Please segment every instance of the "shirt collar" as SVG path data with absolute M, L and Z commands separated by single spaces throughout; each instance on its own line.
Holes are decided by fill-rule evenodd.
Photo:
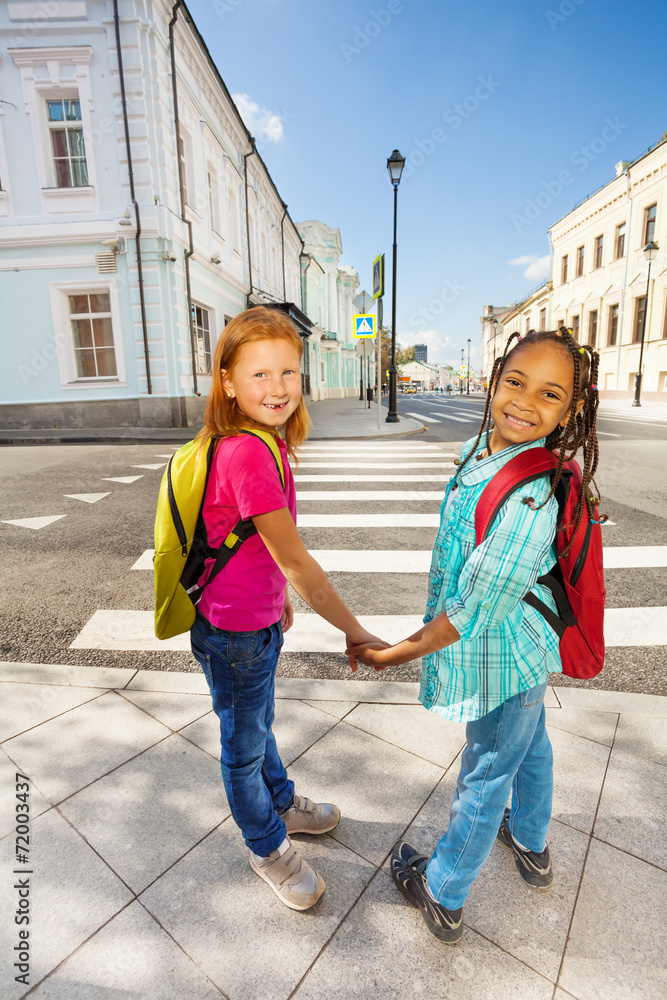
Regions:
M 462 470 L 456 476 L 458 482 L 464 486 L 473 486 L 491 479 L 509 460 L 520 453 L 531 449 L 545 446 L 546 438 L 544 437 L 535 441 L 513 446 L 480 460 L 476 459 L 475 455 L 483 451 L 485 446 L 483 437 L 474 454 Z M 463 447 L 462 451 L 468 452 L 467 444 L 474 444 L 474 438 Z

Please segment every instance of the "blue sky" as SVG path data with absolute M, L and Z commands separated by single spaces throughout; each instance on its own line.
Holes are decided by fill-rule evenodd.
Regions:
M 661 0 L 637 0 L 631 8 L 620 0 L 470 0 L 466 5 L 445 0 L 380 0 L 375 4 L 349 0 L 189 0 L 188 6 L 232 95 L 246 95 L 237 101 L 294 221 L 317 218 L 341 230 L 344 262 L 358 269 L 362 288 L 370 288 L 372 259 L 381 251 L 388 257 L 385 320 L 390 316 L 393 201 L 385 159 L 397 147 L 408 160 L 398 193 L 397 339 L 404 344 L 428 342 L 430 361 L 456 362 L 469 337 L 472 341 L 472 368 L 480 355 L 482 306 L 519 300 L 541 281 L 548 252 L 547 228 L 614 175 L 616 162 L 636 158 L 667 131 L 665 40 L 667 33 L 667 5 Z M 536 217 L 526 218 L 526 205 L 541 193 Z M 558 190 L 561 171 L 569 171 L 570 182 Z

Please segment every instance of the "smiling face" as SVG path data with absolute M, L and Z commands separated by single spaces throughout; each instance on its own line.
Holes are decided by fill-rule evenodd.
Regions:
M 560 348 L 552 342 L 546 342 L 517 347 L 510 354 L 500 375 L 498 385 L 491 404 L 491 414 L 494 426 L 491 437 L 491 448 L 494 453 L 515 445 L 531 442 L 547 436 L 557 427 L 567 422 L 573 397 L 574 365 L 568 350 Z M 581 399 L 577 404 L 577 413 L 583 404 Z
M 222 371 L 222 382 L 225 393 L 236 400 L 238 407 L 251 424 L 259 424 L 271 430 L 275 430 L 283 426 L 289 417 L 296 409 L 301 398 L 300 358 L 296 347 L 285 338 L 259 340 L 244 344 L 237 353 L 235 362 L 230 372 Z

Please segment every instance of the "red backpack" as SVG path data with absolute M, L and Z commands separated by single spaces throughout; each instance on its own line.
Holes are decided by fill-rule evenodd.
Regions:
M 604 607 L 606 594 L 603 575 L 602 538 L 597 509 L 592 520 L 587 515 L 586 507 L 578 529 L 573 531 L 574 512 L 582 489 L 581 471 L 577 462 L 572 460 L 563 464 L 562 476 L 555 495 L 559 505 L 558 525 L 563 528 L 556 535 L 558 562 L 550 572 L 538 578 L 537 583 L 545 585 L 551 590 L 558 610 L 557 615 L 531 591 L 522 599 L 538 611 L 559 636 L 563 674 L 580 679 L 589 679 L 597 675 L 604 665 Z M 486 538 L 501 507 L 515 491 L 544 476 L 551 475 L 557 466 L 557 457 L 545 448 L 535 448 L 519 454 L 506 463 L 487 484 L 477 504 L 475 522 L 477 546 Z M 572 544 L 566 557 L 560 555 L 572 539 Z

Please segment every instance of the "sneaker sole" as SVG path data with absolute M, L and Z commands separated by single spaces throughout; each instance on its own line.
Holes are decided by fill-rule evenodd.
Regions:
M 326 888 L 326 884 L 319 874 L 317 876 L 317 883 L 318 889 L 321 884 L 321 891 L 319 891 L 316 899 L 306 905 L 301 905 L 293 902 L 287 899 L 281 894 L 280 887 L 275 884 L 262 870 L 256 867 L 251 858 L 249 862 L 252 869 L 274 892 L 283 904 L 289 908 L 297 911 L 302 912 L 311 908 L 317 903 L 323 894 Z
M 551 881 L 545 885 L 539 885 L 529 881 L 520 865 L 517 861 L 512 845 L 499 835 L 496 838 L 500 844 L 512 852 L 515 861 L 515 865 L 520 876 L 526 885 L 533 890 L 539 892 L 545 892 L 551 890 L 553 883 L 553 875 L 551 875 Z

